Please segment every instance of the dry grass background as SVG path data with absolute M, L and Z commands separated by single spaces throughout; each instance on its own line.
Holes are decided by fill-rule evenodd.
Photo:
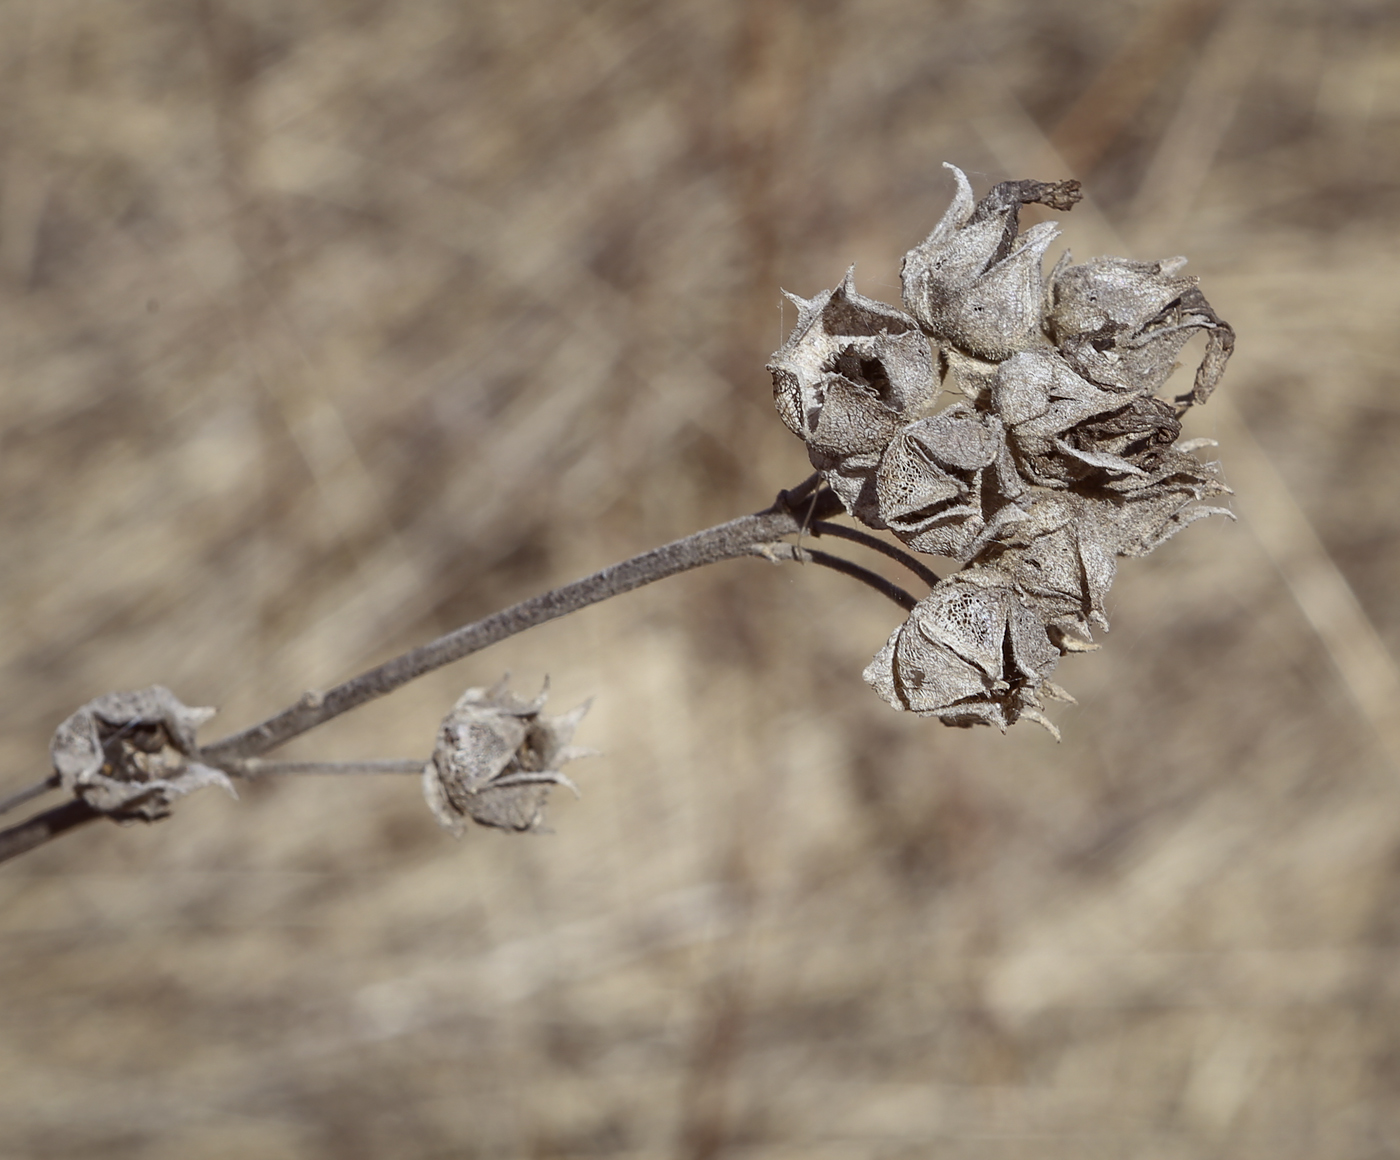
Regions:
M 898 613 L 839 576 L 742 560 L 673 580 L 509 642 L 303 739 L 289 756 L 420 755 L 455 693 L 511 670 L 526 689 L 550 673 L 557 709 L 598 696 L 580 738 L 605 754 L 576 768 L 586 796 L 555 802 L 553 837 L 443 836 L 408 777 L 254 785 L 237 804 L 207 792 L 154 828 L 90 827 L 0 870 L 0 1157 L 625 1157 L 1354 1158 L 1400 1156 L 1400 770 L 1391 715 L 1400 627 L 1400 326 L 1400 8 L 1376 0 L 995 0 L 303 2 L 7 0 L 0 8 L 0 763 L 9 789 L 44 773 L 48 732 L 97 692 L 164 682 L 230 730 L 437 631 L 666 539 L 755 508 L 808 473 L 802 449 L 772 413 L 764 363 L 783 331 L 778 286 L 809 295 L 856 263 L 863 292 L 895 299 L 898 258 L 943 212 L 949 158 L 988 182 L 1078 170 L 1094 199 L 1063 222 L 1077 253 L 1184 254 L 1241 338 L 1221 399 L 1196 416 L 1194 434 L 1219 434 L 1242 522 L 1203 525 L 1120 573 L 1105 651 L 1063 665 L 1062 746 L 1036 728 L 965 733 L 890 712 L 859 678 Z

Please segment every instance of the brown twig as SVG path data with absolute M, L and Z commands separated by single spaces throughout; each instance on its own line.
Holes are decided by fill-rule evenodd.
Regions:
M 843 558 L 815 549 L 803 549 L 804 556 L 812 562 L 860 581 L 891 600 L 907 612 L 912 610 L 918 602 L 910 593 L 876 573 Z
M 722 524 L 610 566 L 590 576 L 519 603 L 402 654 L 323 693 L 307 692 L 296 704 L 258 724 L 203 748 L 202 759 L 213 765 L 266 752 L 366 702 L 388 694 L 412 680 L 530 628 L 683 571 L 749 554 L 755 545 L 796 533 L 800 525 L 791 505 L 807 498 L 815 484 L 810 480 L 790 493 L 783 493 L 770 509 Z M 839 508 L 839 500 L 829 492 L 818 495 L 819 515 L 833 515 Z
M 249 779 L 271 776 L 295 775 L 420 774 L 426 763 L 425 759 L 378 759 L 336 762 L 296 761 L 265 761 L 258 758 L 252 758 L 228 763 L 223 767 L 226 773 Z
M 59 786 L 61 780 L 56 773 L 0 800 L 0 814 L 3 814 Z
M 861 530 L 825 521 L 821 521 L 811 525 L 809 530 L 815 537 L 830 536 L 847 540 L 874 550 L 901 564 L 931 588 L 940 583 L 940 577 L 912 556 L 891 544 Z
M 353 708 L 393 691 L 411 680 L 539 624 L 684 571 L 759 551 L 771 559 L 782 558 L 760 547 L 800 531 L 807 520 L 821 521 L 841 510 L 840 500 L 830 491 L 818 490 L 820 478 L 815 474 L 798 487 L 781 493 L 772 508 L 725 523 L 621 562 L 585 578 L 517 604 L 396 657 L 323 693 L 307 693 L 292 706 L 256 725 L 201 749 L 198 760 L 242 777 L 290 774 L 413 773 L 423 768 L 419 761 L 397 760 L 353 762 L 263 762 L 256 757 Z M 0 832 L 0 862 L 7 861 L 103 814 L 80 800 L 72 800 Z M 910 594 L 866 568 L 827 553 L 790 547 L 790 558 L 809 561 L 860 580 L 908 610 L 916 603 Z M 0 806 L 11 809 L 53 786 L 52 777 L 4 800 Z M 830 534 L 836 525 L 820 524 Z
M 0 832 L 0 862 L 8 860 L 37 847 L 72 829 L 103 816 L 81 799 L 74 799 Z
M 752 546 L 751 551 L 775 562 L 790 560 L 801 563 L 810 563 L 831 569 L 859 581 L 888 598 L 907 612 L 915 607 L 917 600 L 905 590 L 876 573 L 853 562 L 816 549 L 805 548 L 798 544 L 776 543 L 765 543 Z

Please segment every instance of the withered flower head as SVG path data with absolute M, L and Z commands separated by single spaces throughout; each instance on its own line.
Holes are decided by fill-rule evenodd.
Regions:
M 214 715 L 215 709 L 186 707 L 162 685 L 137 691 L 109 693 L 90 701 L 60 724 L 50 743 L 51 758 L 63 788 L 103 814 L 121 822 L 158 820 L 170 814 L 174 800 L 209 785 L 219 785 L 236 798 L 236 792 L 224 772 L 199 763 L 195 737 L 198 727 Z
M 976 203 L 964 173 L 949 165 L 958 186 L 952 204 L 928 238 L 906 254 L 902 269 L 904 312 L 855 294 L 850 274 L 840 288 L 798 302 L 799 323 L 771 364 L 778 410 L 851 514 L 872 528 L 890 530 L 911 549 L 953 559 L 964 565 L 919 603 L 866 670 L 866 679 L 895 707 L 938 717 L 949 725 L 1007 725 L 1028 717 L 1054 729 L 1041 713 L 1042 697 L 1067 698 L 1047 677 L 1061 654 L 1095 648 L 1090 633 L 1109 627 L 1103 606 L 1120 557 L 1144 555 L 1198 518 L 1230 512 L 1201 502 L 1228 493 L 1215 466 L 1192 454 L 1210 441 L 1179 442 L 1182 414 L 1211 395 L 1233 350 L 1234 336 L 1175 258 L 1152 263 L 1105 256 L 1072 266 L 1067 252 L 1044 282 L 1040 260 L 1058 230 L 1047 222 L 1019 234 L 1019 208 L 1034 202 L 1065 211 L 1079 199 L 1078 182 L 1005 181 Z M 1190 391 L 1171 400 L 1158 397 L 1188 339 L 1203 332 L 1207 348 Z M 945 383 L 964 398 L 933 415 L 932 403 Z
M 576 727 L 588 708 L 587 703 L 558 718 L 540 715 L 548 694 L 548 681 L 534 700 L 524 700 L 509 691 L 504 678 L 489 689 L 473 688 L 465 692 L 442 722 L 433 756 L 423 770 L 423 790 L 428 805 L 443 827 L 460 837 L 468 818 L 482 825 L 519 832 L 539 829 L 549 793 L 554 785 L 564 785 L 577 793 L 577 786 L 558 769 L 569 760 L 589 755 L 591 751 L 570 745 Z

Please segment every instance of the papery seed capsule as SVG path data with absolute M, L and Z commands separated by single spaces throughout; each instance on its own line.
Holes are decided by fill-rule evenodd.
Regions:
M 1078 266 L 1068 264 L 1067 253 L 1051 276 L 1052 308 L 1047 318 L 1048 329 L 1065 357 L 1079 374 L 1106 387 L 1149 395 L 1162 387 L 1175 368 L 1177 355 L 1194 334 L 1207 333 L 1207 350 L 1196 373 L 1192 391 L 1177 401 L 1184 405 L 1203 403 L 1219 381 L 1234 346 L 1234 330 L 1220 318 L 1198 289 L 1195 277 L 1177 277 L 1185 258 L 1166 259 L 1152 264 L 1113 257 L 1100 257 Z
M 926 239 L 904 256 L 901 273 L 903 304 L 929 334 L 978 357 L 998 360 L 1043 341 L 1041 334 L 1044 297 L 1041 269 L 1043 255 L 1060 230 L 1054 223 L 1040 223 L 1017 237 L 1019 206 L 1034 200 L 1066 209 L 1078 199 L 1077 183 L 1008 182 L 997 187 L 976 206 L 964 172 L 948 164 L 958 185 L 955 196 L 943 218 Z
M 1040 719 L 1038 693 L 1058 660 L 1059 652 L 1049 641 L 1043 621 L 997 572 L 973 567 L 940 584 L 912 612 L 866 669 L 865 678 L 892 706 L 939 718 L 949 725 L 991 724 L 1003 729 L 1025 715 Z
M 845 387 L 846 411 L 851 413 L 862 399 L 874 424 L 880 424 L 885 414 L 902 423 L 929 403 L 937 391 L 932 350 L 914 319 L 893 307 L 862 296 L 855 290 L 852 269 L 837 289 L 821 292 L 808 301 L 789 294 L 800 315 L 786 343 L 774 354 L 768 368 L 774 379 L 775 400 L 781 417 L 793 432 L 810 443 L 816 436 L 832 385 Z M 830 435 L 821 445 L 835 454 L 859 453 L 869 447 L 847 445 Z
M 547 698 L 548 682 L 537 697 L 528 701 L 509 692 L 505 678 L 489 689 L 468 688 L 440 725 L 436 748 L 422 775 L 425 800 L 442 826 L 460 837 L 468 818 L 482 825 L 514 831 L 537 830 L 541 825 L 549 792 L 556 784 L 578 790 L 559 769 L 566 762 L 591 752 L 568 744 L 588 707 L 587 703 L 560 717 L 544 717 L 540 712 Z
M 215 714 L 215 709 L 184 706 L 166 687 L 153 686 L 137 691 L 108 693 L 89 702 L 59 725 L 50 744 L 51 760 L 64 788 L 96 810 L 122 822 L 158 820 L 170 815 L 174 800 L 210 785 L 218 785 L 234 797 L 238 796 L 226 774 L 198 761 L 197 728 Z
M 918 551 L 966 560 L 986 523 L 984 508 L 984 481 L 1004 450 L 1004 429 L 996 416 L 980 413 L 965 404 L 954 404 L 935 416 L 904 427 L 887 447 L 876 477 L 881 519 L 907 544 Z
M 901 425 L 923 413 L 938 392 L 932 349 L 914 319 L 893 307 L 862 296 L 855 289 L 851 270 L 839 287 L 805 300 L 789 295 L 799 310 L 798 322 L 768 367 L 774 382 L 775 406 L 787 426 L 807 443 L 810 459 L 852 514 L 872 526 L 880 527 L 873 475 L 883 451 Z
M 1114 257 L 1099 257 L 1080 265 L 1063 265 L 1054 272 L 1052 290 L 1054 305 L 1047 319 L 1057 343 L 1072 337 L 1092 335 L 1103 341 L 1121 333 L 1136 334 L 1169 305 L 1198 284 L 1198 278 L 1175 276 L 1187 261 L 1180 257 L 1149 263 Z

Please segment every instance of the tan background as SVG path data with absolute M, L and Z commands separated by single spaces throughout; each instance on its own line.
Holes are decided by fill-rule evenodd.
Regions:
M 777 295 L 832 286 L 853 260 L 864 293 L 897 300 L 898 257 L 938 220 L 952 187 L 941 160 L 966 167 L 979 190 L 1006 177 L 1083 176 L 1093 200 L 1062 221 L 1077 254 L 1186 255 L 1240 342 L 1220 399 L 1194 418 L 1191 435 L 1217 435 L 1242 522 L 1211 521 L 1119 573 L 1104 651 L 1064 663 L 1063 745 L 1035 727 L 964 733 L 890 711 L 859 679 L 899 613 L 840 576 L 743 560 L 670 581 L 494 648 L 304 739 L 289 756 L 420 756 L 455 694 L 510 670 L 525 691 L 550 674 L 558 710 L 597 696 L 579 738 L 604 754 L 574 767 L 585 796 L 554 803 L 554 837 L 441 834 L 408 778 L 292 781 L 192 799 L 157 827 L 92 826 L 0 869 L 0 1156 L 137 1158 L 586 1157 L 1368 1158 L 1400 1155 L 1400 748 L 1395 731 L 1400 562 L 1400 7 L 1366 0 L 918 3 L 908 0 L 443 3 L 5 0 L 0 9 L 0 790 L 42 777 L 53 725 L 94 694 L 162 681 L 190 703 L 220 706 L 213 737 L 468 618 L 767 501 L 808 473 L 802 448 L 773 415 L 764 362 L 794 316 Z

